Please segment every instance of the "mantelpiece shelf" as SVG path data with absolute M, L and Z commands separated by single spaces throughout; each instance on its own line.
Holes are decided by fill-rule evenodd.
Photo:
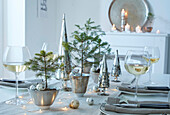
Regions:
M 153 64 L 153 73 L 158 73 L 165 74 L 170 73 L 170 52 L 170 38 L 169 34 L 165 34 L 147 33 L 135 33 L 117 32 L 106 32 L 106 35 L 101 39 L 104 41 L 106 41 L 110 43 L 112 50 L 113 51 L 117 49 L 119 50 L 119 54 L 124 55 L 126 55 L 127 50 L 132 49 L 143 49 L 144 46 L 158 46 L 160 50 L 160 59 L 157 64 Z

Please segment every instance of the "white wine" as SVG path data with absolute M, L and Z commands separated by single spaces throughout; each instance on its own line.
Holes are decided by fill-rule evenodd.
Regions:
M 159 58 L 151 58 L 150 60 L 152 65 L 152 63 L 157 63 L 159 60 Z
M 27 68 L 27 66 L 22 63 L 5 63 L 3 64 L 6 69 L 12 72 L 19 73 L 25 71 Z
M 140 75 L 144 74 L 148 71 L 149 67 L 150 66 L 146 65 L 140 64 L 142 65 L 138 64 L 125 64 L 125 69 L 130 73 L 134 75 Z
M 150 60 L 151 64 L 156 63 L 159 61 L 159 58 L 152 58 L 151 56 Z M 144 58 L 148 63 L 149 59 L 148 58 L 144 57 Z

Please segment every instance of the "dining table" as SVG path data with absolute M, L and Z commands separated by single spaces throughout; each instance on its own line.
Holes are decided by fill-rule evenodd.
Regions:
M 20 94 L 19 98 L 23 101 L 23 105 L 10 105 L 5 102 L 7 102 L 14 99 L 15 95 L 15 88 L 9 87 L 0 86 L 0 95 L 1 93 L 0 100 L 0 115 L 35 115 L 42 114 L 47 115 L 45 114 L 52 115 L 103 115 L 113 115 L 111 114 L 118 115 L 123 113 L 119 113 L 108 111 L 103 110 L 105 109 L 101 109 L 102 105 L 107 101 L 108 97 L 114 97 L 119 93 L 120 93 L 119 89 L 117 87 L 121 85 L 122 83 L 126 84 L 130 84 L 134 79 L 134 76 L 125 72 L 123 72 L 119 79 L 122 82 L 112 82 L 113 77 L 110 77 L 110 87 L 106 89 L 106 93 L 110 94 L 108 95 L 110 96 L 105 96 L 97 95 L 99 94 L 92 89 L 99 84 L 94 83 L 93 77 L 90 77 L 86 93 L 83 97 L 77 97 L 75 93 L 71 92 L 67 92 L 62 90 L 60 90 L 52 106 L 47 110 L 42 110 L 35 105 L 28 92 L 27 89 L 19 89 Z M 156 84 L 154 85 L 159 86 L 169 86 L 169 81 L 170 75 L 168 74 L 152 74 L 152 79 Z M 169 100 L 169 94 L 165 94 L 167 95 L 158 95 L 154 96 L 150 95 L 140 95 L 139 94 L 138 99 L 143 101 L 143 100 L 147 101 L 156 100 L 168 102 Z M 139 86 L 144 85 L 143 83 L 148 81 L 149 79 L 148 74 L 147 74 L 140 76 L 139 82 Z M 80 105 L 78 109 L 73 109 L 69 107 L 69 105 L 72 100 L 78 100 Z M 51 86 L 61 88 L 62 82 L 61 80 L 52 80 L 53 82 Z M 134 94 L 124 94 L 123 97 L 127 99 L 132 100 L 134 99 Z M 87 98 L 91 98 L 94 100 L 94 104 L 90 105 L 86 102 Z

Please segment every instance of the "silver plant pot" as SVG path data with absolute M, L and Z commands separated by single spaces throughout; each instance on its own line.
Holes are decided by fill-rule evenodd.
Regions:
M 89 74 L 90 72 L 91 66 L 90 65 L 88 66 L 83 68 L 83 72 Z
M 87 87 L 89 78 L 89 74 L 81 76 L 71 76 L 72 80 L 72 92 L 74 93 L 79 97 L 85 96 L 83 95 L 85 94 Z
M 59 90 L 53 89 L 46 90 L 42 91 L 32 90 L 28 89 L 29 92 L 33 100 L 34 104 L 38 106 L 39 108 L 44 110 L 45 109 L 49 109 L 50 107 L 53 103 L 55 99 L 58 94 Z
M 90 76 L 94 81 L 94 83 L 98 84 L 98 81 L 99 73 L 92 72 L 91 71 Z

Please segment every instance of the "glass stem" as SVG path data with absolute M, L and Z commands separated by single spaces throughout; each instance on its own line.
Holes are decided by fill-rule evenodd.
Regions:
M 136 87 L 135 96 L 135 100 L 138 101 L 137 97 L 138 87 L 139 75 L 134 77 L 136 77 Z
M 102 91 L 103 93 L 104 95 L 105 93 L 105 89 L 104 87 Z
M 152 68 L 152 64 L 151 64 L 149 72 L 149 83 L 153 82 L 151 80 Z
M 15 73 L 16 83 L 16 105 L 18 105 L 18 73 Z

